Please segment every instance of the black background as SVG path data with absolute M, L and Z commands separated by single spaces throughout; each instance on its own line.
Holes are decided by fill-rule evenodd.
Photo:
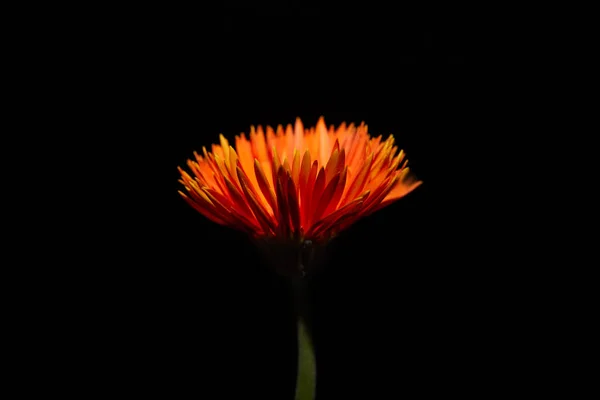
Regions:
M 183 166 L 194 151 L 218 141 L 219 132 L 230 139 L 254 125 L 291 124 L 297 116 L 309 127 L 323 114 L 328 124 L 366 121 L 372 134 L 394 134 L 398 146 L 406 151 L 411 169 L 425 183 L 405 198 L 359 222 L 330 245 L 328 264 L 311 280 L 311 302 L 314 307 L 319 399 L 363 398 L 376 399 L 446 395 L 479 396 L 504 389 L 504 380 L 513 379 L 500 365 L 510 341 L 500 324 L 501 308 L 507 297 L 496 297 L 503 279 L 490 254 L 485 255 L 478 226 L 486 223 L 486 212 L 478 201 L 481 196 L 478 162 L 488 141 L 474 134 L 481 106 L 474 94 L 478 85 L 473 75 L 478 62 L 469 43 L 474 34 L 453 20 L 441 23 L 407 9 L 283 7 L 235 7 L 211 12 L 154 14 L 123 36 L 115 50 L 124 60 L 119 113 L 130 116 L 129 136 L 137 146 L 128 156 L 133 165 L 127 190 L 133 203 L 124 246 L 128 249 L 125 273 L 120 269 L 119 299 L 113 319 L 119 349 L 113 376 L 139 390 L 175 396 L 186 393 L 209 400 L 247 397 L 293 399 L 295 372 L 295 323 L 286 285 L 266 268 L 245 235 L 206 220 L 180 199 L 177 166 Z

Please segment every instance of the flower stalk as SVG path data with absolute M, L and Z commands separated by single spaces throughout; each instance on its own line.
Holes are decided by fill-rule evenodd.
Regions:
M 312 332 L 312 323 L 311 319 L 306 278 L 304 275 L 293 279 L 292 282 L 297 324 L 298 357 L 295 400 L 314 400 L 316 391 L 316 362 L 313 343 Z

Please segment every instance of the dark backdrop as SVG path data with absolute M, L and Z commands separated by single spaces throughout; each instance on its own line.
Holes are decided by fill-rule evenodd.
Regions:
M 126 328 L 121 341 L 125 381 L 134 381 L 141 389 L 175 396 L 185 392 L 206 399 L 251 398 L 293 399 L 295 364 L 295 328 L 286 286 L 265 267 L 244 235 L 209 222 L 178 197 L 177 166 L 183 166 L 193 151 L 217 141 L 219 132 L 230 138 L 256 124 L 288 124 L 299 115 L 308 127 L 323 114 L 328 124 L 366 121 L 372 134 L 395 135 L 398 146 L 406 151 L 413 173 L 425 183 L 405 198 L 356 224 L 331 244 L 329 262 L 311 281 L 319 371 L 318 399 L 342 399 L 353 395 L 366 399 L 450 395 L 478 395 L 496 390 L 498 371 L 491 369 L 504 345 L 496 339 L 500 329 L 489 316 L 496 307 L 494 271 L 481 269 L 486 260 L 480 253 L 474 195 L 479 182 L 475 155 L 482 152 L 472 127 L 479 107 L 471 94 L 476 85 L 471 76 L 477 62 L 467 44 L 473 34 L 457 24 L 434 21 L 406 10 L 358 8 L 339 10 L 284 6 L 232 8 L 221 11 L 159 15 L 128 34 L 118 49 L 131 61 L 132 108 L 141 121 L 130 130 L 140 147 L 129 156 L 135 166 L 130 187 L 138 218 L 129 248 L 135 249 L 123 284 L 127 299 L 117 316 Z

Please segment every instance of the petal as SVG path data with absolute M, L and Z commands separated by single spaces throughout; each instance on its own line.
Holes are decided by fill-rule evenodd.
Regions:
M 240 168 L 237 168 L 237 172 L 243 192 L 246 198 L 251 209 L 259 223 L 265 232 L 271 234 L 275 234 L 276 224 L 273 222 L 265 208 L 261 205 L 259 201 L 253 193 L 254 191 L 248 186 L 250 185 Z
M 312 216 L 312 221 L 314 222 L 318 221 L 328 207 L 330 202 L 334 195 L 338 185 L 340 174 L 336 174 L 323 191 L 316 205 L 315 210 Z
M 311 158 L 310 151 L 306 150 L 302 158 L 299 177 L 299 181 L 300 197 L 304 196 L 305 191 L 310 172 L 311 168 Z
M 227 187 L 230 197 L 232 204 L 232 208 L 234 209 L 242 215 L 247 219 L 252 221 L 256 219 L 255 218 L 245 198 L 241 192 L 234 185 L 228 177 L 224 177 L 225 183 Z
M 262 128 L 260 127 L 256 130 L 252 125 L 250 135 L 250 141 L 252 149 L 253 158 L 258 159 L 260 163 L 266 161 L 269 159 L 268 155 L 268 151 L 264 134 Z
M 275 194 L 264 173 L 259 162 L 255 158 L 254 167 L 258 185 L 263 195 L 268 203 L 271 207 L 275 216 L 278 217 L 278 209 Z
M 212 210 L 205 205 L 207 204 L 202 204 L 198 202 L 191 199 L 182 192 L 178 191 L 179 194 L 183 197 L 185 201 L 197 211 L 210 220 L 218 224 L 223 225 L 228 225 L 227 221 L 219 216 Z
M 287 176 L 288 180 L 287 185 L 287 204 L 289 208 L 290 219 L 292 230 L 295 234 L 299 234 L 301 225 L 300 224 L 300 214 L 299 205 L 296 186 L 295 185 L 292 177 L 288 172 Z
M 341 170 L 341 168 L 338 169 L 338 164 L 339 152 L 338 150 L 334 150 L 331 156 L 328 161 L 325 169 L 326 173 L 326 182 L 328 182 L 332 179 L 334 175 L 338 174 Z
M 229 167 L 230 162 L 229 157 L 229 148 L 230 148 L 228 140 L 221 134 L 219 136 L 221 148 L 223 152 L 223 158 L 226 166 Z
M 392 189 L 401 177 L 401 172 L 396 172 L 394 176 L 388 179 L 378 188 L 374 191 L 372 196 L 366 201 L 361 212 L 361 216 L 365 216 L 371 214 Z
M 291 159 L 293 156 L 295 148 L 295 144 L 294 131 L 291 124 L 286 125 L 285 136 L 285 152 L 287 157 Z
M 300 169 L 301 166 L 300 161 L 301 163 L 299 151 L 296 149 L 294 149 L 293 154 L 293 158 L 291 171 L 293 180 L 296 186 L 298 187 L 299 183 Z
M 330 147 L 329 137 L 324 119 L 324 117 L 320 117 L 317 123 L 316 128 L 316 133 L 318 137 L 319 143 L 318 141 L 319 151 L 319 161 L 320 165 L 325 165 L 327 161 L 327 157 L 329 156 L 331 150 Z
M 260 226 L 254 221 L 248 219 L 233 208 L 229 199 L 207 187 L 204 191 L 221 215 L 225 216 L 232 221 L 232 225 L 236 225 L 241 229 L 249 233 L 254 234 L 258 231 L 260 231 Z
M 301 191 L 300 195 L 301 211 L 301 222 L 303 227 L 306 228 L 309 226 L 311 211 L 312 196 L 314 191 L 313 189 L 315 185 L 316 181 L 317 174 L 318 168 L 318 161 L 314 160 L 309 173 L 306 184 L 305 190 Z
M 283 237 L 288 238 L 290 233 L 290 219 L 288 206 L 287 201 L 287 180 L 285 174 L 285 170 L 280 166 L 278 170 L 276 181 L 276 191 L 277 203 L 279 211 L 279 234 Z
M 309 226 L 315 222 L 314 212 L 318 206 L 324 189 L 325 189 L 325 170 L 322 166 L 318 174 L 314 185 L 311 192 L 311 190 L 307 191 L 311 198 L 308 210 L 308 214 L 307 225 Z
M 300 118 L 296 118 L 295 124 L 294 127 L 294 133 L 295 147 L 300 152 L 304 150 L 304 128 Z
M 344 198 L 340 204 L 343 205 L 353 200 L 358 194 L 362 192 L 367 182 L 367 177 L 370 171 L 372 164 L 373 157 L 371 153 L 368 158 L 366 162 L 362 165 L 360 170 L 350 185 L 348 190 Z
M 322 216 L 326 216 L 328 215 L 337 209 L 340 200 L 345 188 L 347 179 L 347 167 L 344 167 L 340 175 L 340 178 L 336 188 L 335 192 L 330 201 L 328 206 Z
M 316 224 L 307 232 L 307 236 L 312 235 L 318 235 L 323 232 L 328 230 L 335 224 L 339 223 L 342 218 L 345 217 L 356 214 L 359 212 L 363 203 L 369 196 L 369 192 L 367 191 L 361 196 L 349 203 L 343 207 L 337 210 L 324 219 L 320 221 Z

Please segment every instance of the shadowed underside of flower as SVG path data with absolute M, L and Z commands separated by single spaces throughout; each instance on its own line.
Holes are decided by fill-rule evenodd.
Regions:
M 337 128 L 327 127 L 322 116 L 315 127 L 305 129 L 300 119 L 284 128 L 280 124 L 275 131 L 270 127 L 251 127 L 248 141 L 244 133 L 235 137 L 235 148 L 220 134 L 220 144 L 213 144 L 210 152 L 203 146 L 203 154 L 194 153 L 195 159 L 187 162 L 191 174 L 179 167 L 185 191 L 178 192 L 190 205 L 211 221 L 247 232 L 255 238 L 297 242 L 308 240 L 318 243 L 323 243 L 359 219 L 403 197 L 422 183 L 410 175 L 404 152 L 395 147 L 393 134 L 383 141 L 381 136 L 373 138 L 368 134 L 367 125 L 342 124 Z

